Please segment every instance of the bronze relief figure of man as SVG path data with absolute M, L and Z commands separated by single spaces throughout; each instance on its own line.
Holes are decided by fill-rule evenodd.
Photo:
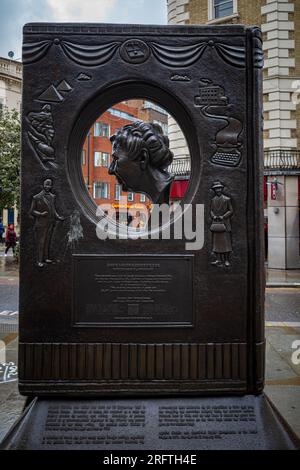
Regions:
M 153 203 L 169 203 L 170 187 L 174 177 L 167 170 L 173 159 L 173 154 L 169 148 L 169 141 L 168 137 L 164 135 L 161 127 L 156 124 L 147 123 L 140 121 L 136 121 L 135 123 L 127 125 L 120 129 L 117 133 L 110 138 L 113 145 L 112 154 L 113 159 L 109 169 L 109 174 L 114 174 L 122 186 L 123 191 L 130 191 L 145 194 L 150 198 Z
M 229 267 L 230 263 L 229 258 L 232 251 L 231 234 L 231 222 L 230 220 L 233 214 L 233 210 L 230 197 L 223 194 L 224 185 L 220 181 L 216 181 L 211 188 L 215 194 L 211 202 L 211 206 L 210 213 L 212 221 L 210 228 L 212 235 L 213 246 L 212 250 L 216 257 L 216 260 L 211 263 L 215 265 Z
M 37 246 L 37 261 L 39 267 L 43 267 L 45 263 L 52 263 L 50 253 L 51 241 L 55 224 L 57 220 L 63 221 L 66 220 L 57 213 L 55 205 L 55 195 L 51 192 L 52 186 L 52 180 L 49 178 L 43 182 L 43 190 L 39 193 L 33 196 L 30 210 L 30 214 L 35 220 L 34 226 L 35 238 L 35 242 Z

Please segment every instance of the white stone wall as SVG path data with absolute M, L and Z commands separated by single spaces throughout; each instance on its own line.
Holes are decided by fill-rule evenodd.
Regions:
M 189 18 L 189 12 L 185 12 L 185 6 L 189 4 L 189 0 L 167 0 L 168 14 L 168 23 L 171 24 L 185 24 L 186 22 Z
M 4 58 L 0 58 L 0 101 L 1 105 L 6 107 L 10 110 L 15 109 L 20 112 L 21 106 L 22 78 L 22 65 L 21 63 Z M 3 223 L 5 227 L 7 227 L 8 221 L 8 211 L 5 209 L 2 214 L 0 212 L 0 215 L 3 219 Z M 18 232 L 17 220 L 18 214 L 16 209 L 14 209 L 15 225 Z
M 288 0 L 267 0 L 267 4 L 261 7 L 262 14 L 266 15 L 266 21 L 262 26 L 262 31 L 267 33 L 267 40 L 264 41 L 265 61 L 265 69 L 268 73 L 264 78 L 264 94 L 268 94 L 268 101 L 264 103 L 264 111 L 268 111 L 268 119 L 265 120 L 264 128 L 269 131 L 269 138 L 264 140 L 264 149 L 281 148 L 297 148 L 297 139 L 292 137 L 292 130 L 297 128 L 296 120 L 292 119 L 291 112 L 296 110 L 296 105 L 292 100 L 292 94 L 295 90 L 296 77 L 290 77 L 290 68 L 295 67 L 295 57 L 289 57 L 290 51 L 294 51 L 295 47 L 295 41 L 289 38 L 289 32 L 294 30 L 294 22 L 289 20 L 289 13 L 294 13 L 294 2 L 288 2 Z
M 180 129 L 175 120 L 171 116 L 168 119 L 168 134 L 170 142 L 170 147 L 174 154 L 174 157 L 182 159 L 185 158 L 189 158 L 189 153 L 186 141 Z M 168 24 L 184 24 L 188 21 L 189 17 L 189 13 L 184 11 L 186 6 L 189 4 L 189 0 L 167 0 L 168 10 Z
M 21 101 L 21 86 L 17 86 L 13 83 L 8 83 L 3 80 L 0 79 L 0 101 L 2 105 L 8 107 L 8 109 L 15 109 L 19 111 L 20 111 Z
M 264 128 L 269 131 L 269 137 L 264 140 L 264 149 L 277 149 L 284 148 L 297 149 L 297 140 L 294 135 L 293 130 L 297 128 L 297 121 L 292 117 L 292 112 L 296 110 L 297 99 L 293 99 L 293 94 L 300 89 L 300 77 L 291 76 L 291 72 L 295 67 L 295 40 L 290 38 L 290 32 L 295 30 L 295 25 L 289 16 L 294 10 L 296 0 L 290 2 L 286 0 L 267 0 L 266 5 L 261 7 L 261 13 L 266 16 L 266 21 L 262 26 L 262 31 L 267 34 L 267 38 L 264 42 L 266 76 L 264 76 L 263 91 L 268 98 L 264 103 L 264 111 L 268 113 Z M 270 198 L 270 184 L 268 187 L 268 268 L 283 269 L 296 269 L 300 267 L 299 245 L 298 176 L 282 176 L 276 177 L 279 182 L 275 201 Z M 268 177 L 269 184 L 273 181 L 273 176 Z
M 174 119 L 175 118 L 169 117 L 168 120 L 168 135 L 170 142 L 170 148 L 173 152 L 175 158 L 190 158 L 189 152 L 188 150 L 187 143 L 182 132 Z
M 20 111 L 21 101 L 22 79 L 22 64 L 14 61 L 4 58 L 0 58 L 0 103 L 4 106 L 8 107 L 8 109 L 15 109 Z

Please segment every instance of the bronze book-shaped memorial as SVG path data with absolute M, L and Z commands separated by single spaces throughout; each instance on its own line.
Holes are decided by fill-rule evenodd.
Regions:
M 259 29 L 237 25 L 221 26 L 146 26 L 91 24 L 45 24 L 25 24 L 23 49 L 24 71 L 22 165 L 19 385 L 22 393 L 28 395 L 99 396 L 103 395 L 254 394 L 262 392 L 264 377 L 264 275 L 262 189 L 262 60 L 261 35 Z M 181 220 L 185 217 L 184 207 L 201 208 L 203 243 L 187 248 L 188 237 L 184 229 L 182 237 L 175 234 L 175 219 L 170 221 L 170 238 L 160 226 L 155 237 L 147 236 L 123 239 L 117 236 L 104 238 L 98 223 L 101 217 L 86 187 L 81 170 L 81 152 L 84 139 L 97 117 L 115 104 L 129 99 L 148 99 L 161 106 L 177 121 L 185 136 L 191 157 L 191 173 L 186 193 L 179 205 L 183 210 Z M 137 121 L 125 126 L 112 136 L 112 158 L 109 170 L 125 190 L 145 194 L 153 204 L 168 204 L 173 180 L 170 165 L 177 156 L 159 125 Z

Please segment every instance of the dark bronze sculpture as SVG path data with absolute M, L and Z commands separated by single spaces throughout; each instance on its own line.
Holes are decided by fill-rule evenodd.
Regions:
M 154 26 L 59 24 L 31 24 L 24 27 L 24 75 L 22 171 L 20 312 L 21 316 L 19 386 L 23 394 L 71 394 L 96 396 L 113 394 L 236 394 L 259 393 L 263 386 L 264 340 L 263 325 L 263 234 L 260 228 L 263 220 L 260 174 L 261 150 L 261 43 L 259 29 L 239 25 L 215 26 Z M 182 203 L 194 208 L 204 204 L 206 211 L 203 248 L 187 251 L 186 242 L 190 240 L 185 229 L 180 237 L 175 234 L 175 222 L 170 221 L 170 238 L 165 237 L 167 230 L 152 231 L 157 237 L 116 238 L 100 239 L 97 230 L 99 220 L 94 202 L 86 188 L 82 172 L 81 154 L 84 138 L 96 118 L 116 103 L 137 98 L 153 101 L 167 110 L 175 119 L 185 135 L 191 157 L 190 180 Z M 147 194 L 153 203 L 168 202 L 172 177 L 168 170 L 173 158 L 167 138 L 156 124 L 132 122 L 117 133 L 113 140 L 113 162 L 109 171 L 117 176 L 124 189 Z M 226 232 L 211 232 L 210 191 L 214 181 L 221 181 L 228 191 L 221 194 L 220 212 L 212 202 L 212 214 L 222 217 Z M 211 265 L 212 239 L 215 252 L 224 268 Z M 228 196 L 232 199 L 234 214 L 232 240 L 229 229 L 231 217 Z M 54 223 L 63 214 L 72 215 L 68 223 Z M 44 190 L 38 194 L 37 183 L 46 180 Z M 33 244 L 33 217 L 37 243 Z M 46 260 L 60 260 L 47 267 Z M 237 160 L 223 154 L 235 155 L 241 154 Z M 55 192 L 51 187 L 50 176 L 55 182 Z M 45 268 L 35 266 L 37 250 L 39 264 Z M 218 150 L 218 162 L 212 158 Z M 234 251 L 234 262 L 229 258 Z
M 33 147 L 38 157 L 43 165 L 48 163 L 52 164 L 55 160 L 55 152 L 52 141 L 55 133 L 53 123 L 53 119 L 51 110 L 51 106 L 48 104 L 44 104 L 40 112 L 30 112 L 27 117 L 27 120 L 29 124 L 28 136 Z
M 232 251 L 231 234 L 231 223 L 230 219 L 233 214 L 233 210 L 230 198 L 223 194 L 224 185 L 220 182 L 216 180 L 211 189 L 216 193 L 212 200 L 210 213 L 212 221 L 210 228 L 211 233 L 212 231 L 213 251 L 217 259 L 211 264 L 228 267 L 230 266 L 229 257 Z
M 173 160 L 173 154 L 169 148 L 169 141 L 168 137 L 164 135 L 161 127 L 157 124 L 150 124 L 141 121 L 137 121 L 133 124 L 126 125 L 117 132 L 118 133 L 110 138 L 113 145 L 112 155 L 113 159 L 109 169 L 109 174 L 114 174 L 122 186 L 123 191 L 132 191 L 138 193 L 144 193 L 151 199 L 153 203 L 169 203 L 170 186 L 174 178 L 168 173 L 167 169 Z
M 172 26 L 83 24 L 43 24 L 25 24 L 23 50 L 24 74 L 22 164 L 22 203 L 21 212 L 19 388 L 22 394 L 38 398 L 5 444 L 5 448 L 40 449 L 158 449 L 285 449 L 294 447 L 261 393 L 264 379 L 264 288 L 262 150 L 262 44 L 259 28 L 238 25 Z M 191 177 L 183 202 L 195 209 L 205 206 L 207 215 L 203 232 L 209 237 L 200 249 L 186 248 L 189 235 L 157 230 L 152 240 L 145 237 L 100 239 L 97 232 L 99 218 L 83 178 L 81 164 L 82 143 L 89 128 L 99 115 L 116 103 L 137 98 L 151 100 L 164 107 L 178 123 L 186 137 L 191 156 Z M 156 125 L 137 122 L 123 128 L 113 139 L 113 162 L 109 171 L 116 175 L 125 189 L 147 194 L 155 202 L 168 202 L 171 177 L 167 169 L 173 158 L 167 139 Z M 69 224 L 57 224 L 51 248 L 61 257 L 46 270 L 35 267 L 32 234 L 32 215 L 35 219 L 40 265 L 49 259 L 49 248 L 55 220 L 59 220 L 48 172 L 57 183 L 57 199 L 71 216 Z M 233 212 L 230 199 L 223 191 L 223 186 L 230 189 L 234 205 L 233 245 L 235 262 L 228 267 L 231 247 L 230 220 Z M 226 268 L 220 269 L 211 265 L 211 233 L 215 253 Z M 41 161 L 44 167 L 44 190 L 36 195 L 36 184 L 41 179 Z M 196 101 L 197 83 L 201 77 L 205 77 Z M 207 108 L 213 104 L 223 108 L 215 114 Z M 52 102 L 41 110 L 40 99 Z M 212 202 L 208 194 L 212 186 L 216 194 Z
M 216 165 L 231 167 L 235 167 L 239 165 L 241 160 L 242 138 L 243 125 L 241 121 L 232 116 L 232 107 L 223 87 L 217 84 L 212 83 L 210 79 L 201 79 L 199 82 L 199 95 L 195 97 L 195 106 L 199 107 L 202 114 L 208 119 L 222 123 L 223 126 L 216 133 L 214 146 L 217 148 L 211 157 L 211 162 Z M 224 127 L 224 122 L 226 123 Z
M 55 196 L 51 191 L 53 185 L 52 180 L 49 178 L 43 182 L 43 190 L 39 193 L 33 196 L 30 211 L 31 216 L 35 218 L 34 228 L 35 236 L 35 240 L 37 247 L 37 261 L 39 267 L 43 267 L 45 263 L 53 263 L 50 254 L 51 241 L 55 224 L 57 220 L 63 221 L 65 217 L 61 217 L 57 212 L 55 206 Z

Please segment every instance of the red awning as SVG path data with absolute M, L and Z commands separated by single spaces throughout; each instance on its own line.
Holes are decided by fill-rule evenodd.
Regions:
M 184 196 L 188 186 L 189 182 L 189 180 L 174 180 L 172 184 L 170 194 L 170 198 L 173 199 L 182 199 Z

